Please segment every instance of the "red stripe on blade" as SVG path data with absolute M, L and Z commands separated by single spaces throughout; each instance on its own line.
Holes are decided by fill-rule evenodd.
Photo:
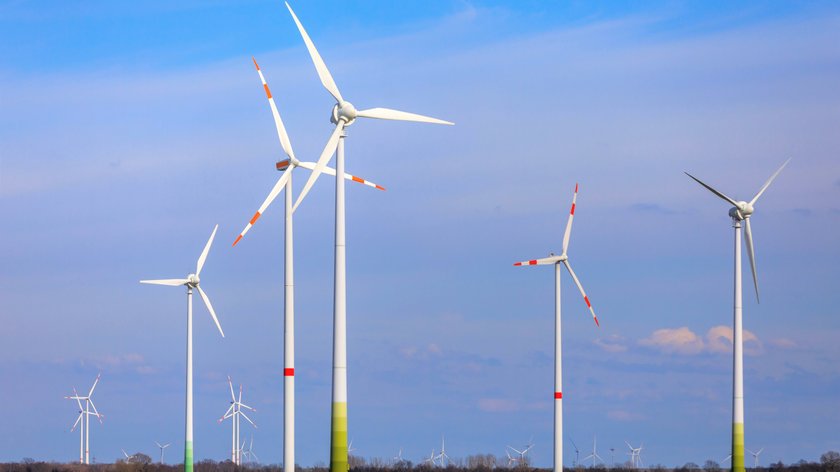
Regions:
M 575 210 L 575 206 L 576 206 L 574 202 L 571 207 L 570 214 L 573 215 L 574 215 Z
M 578 183 L 576 183 L 575 192 L 576 193 L 578 193 Z
M 562 392 L 555 392 L 554 397 L 556 399 L 562 399 Z
M 294 376 L 294 368 L 285 368 L 284 371 L 284 376 Z
M 596 326 L 600 327 L 599 321 L 598 321 L 597 317 L 594 317 L 594 320 L 596 324 Z
M 255 214 L 250 221 L 250 224 L 253 225 L 261 215 L 261 214 L 259 211 L 255 213 Z
M 535 265 L 537 264 L 537 260 L 531 260 L 527 263 L 530 265 Z
M 591 308 L 591 304 L 587 296 L 584 296 L 584 299 L 588 307 Z
M 522 262 L 518 262 L 514 263 L 514 266 L 521 266 L 522 264 Z

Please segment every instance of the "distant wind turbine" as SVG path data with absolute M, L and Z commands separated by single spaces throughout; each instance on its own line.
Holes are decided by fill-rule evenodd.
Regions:
M 594 468 L 596 461 L 596 459 L 600 461 L 602 464 L 605 463 L 603 459 L 598 455 L 597 450 L 597 438 L 593 436 L 593 448 L 592 453 L 587 456 L 583 459 L 584 463 L 587 459 L 592 459 L 592 465 Z
M 238 446 L 240 437 L 240 417 L 244 417 L 253 427 L 257 427 L 255 423 L 244 413 L 243 409 L 255 412 L 257 410 L 241 402 L 243 389 L 241 384 L 240 386 L 238 399 L 235 395 L 230 376 L 228 376 L 231 398 L 230 406 L 223 416 L 218 420 L 220 424 L 224 419 L 231 418 L 232 424 L 232 440 L 231 461 L 236 465 L 242 465 L 242 453 L 243 447 Z
M 99 414 L 92 400 L 93 393 L 102 375 L 98 374 L 91 388 L 86 396 L 80 396 L 74 387 L 74 395 L 64 397 L 68 399 L 76 400 L 79 408 L 79 415 L 71 429 L 71 433 L 75 429 L 77 425 L 80 426 L 80 457 L 79 462 L 83 464 L 90 464 L 90 453 L 89 430 L 90 427 L 89 416 L 96 416 L 101 425 L 103 415 Z M 82 406 L 81 401 L 86 403 Z
M 765 447 L 763 447 L 756 452 L 754 452 L 748 449 L 747 450 L 754 458 L 754 468 L 758 468 L 759 459 L 759 455 L 763 452 L 764 448 Z
M 732 455 L 732 472 L 745 472 L 744 440 L 744 402 L 743 379 L 743 340 L 742 317 L 741 230 L 743 223 L 746 245 L 751 267 L 756 297 L 759 301 L 759 294 L 753 242 L 750 221 L 756 202 L 788 163 L 789 158 L 766 182 L 749 202 L 745 201 L 736 201 L 690 174 L 685 174 L 717 196 L 732 205 L 728 213 L 731 219 L 735 237 L 734 252 L 735 265 L 734 270 L 733 365 Z
M 155 443 L 160 450 L 160 458 L 159 463 L 163 463 L 164 452 L 165 448 L 169 447 L 172 444 L 168 443 L 162 446 L 159 442 L 155 441 Z
M 140 283 L 173 286 L 187 286 L 187 351 L 186 384 L 186 412 L 185 451 L 184 462 L 185 472 L 193 472 L 194 463 L 193 440 L 193 337 L 192 297 L 193 289 L 197 289 L 220 333 L 223 338 L 224 333 L 209 299 L 203 289 L 199 286 L 200 280 L 199 276 L 205 262 L 219 225 L 216 225 L 197 261 L 195 273 L 189 274 L 186 278 L 180 279 L 141 280 Z

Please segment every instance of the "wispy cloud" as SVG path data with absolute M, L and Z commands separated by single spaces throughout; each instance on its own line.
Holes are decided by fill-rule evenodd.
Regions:
M 624 343 L 624 339 L 620 336 L 616 335 L 611 335 L 605 338 L 597 338 L 591 342 L 603 350 L 611 353 L 626 352 L 628 349 L 627 345 Z
M 696 355 L 706 353 L 732 353 L 733 339 L 733 331 L 731 327 L 719 325 L 709 329 L 704 337 L 695 333 L 687 327 L 658 329 L 649 336 L 640 340 L 638 344 L 663 352 L 684 355 Z M 753 332 L 743 330 L 744 353 L 751 355 L 761 355 L 764 351 L 763 344 Z

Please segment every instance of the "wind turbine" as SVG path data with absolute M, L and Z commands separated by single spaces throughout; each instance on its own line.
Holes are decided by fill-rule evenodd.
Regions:
M 331 453 L 330 466 L 331 472 L 346 472 L 348 468 L 347 433 L 347 369 L 346 334 L 345 207 L 344 179 L 336 179 L 334 306 L 333 373 L 332 411 L 331 416 Z M 332 111 L 331 122 L 336 125 L 313 171 L 298 197 L 293 209 L 297 208 L 327 164 L 334 151 L 336 155 L 336 170 L 339 175 L 344 174 L 344 145 L 345 129 L 359 117 L 391 120 L 420 122 L 451 125 L 453 123 L 421 115 L 384 108 L 375 108 L 359 110 L 343 98 L 334 80 L 308 34 L 288 3 L 285 3 L 304 41 L 322 84 L 336 101 Z
M 643 443 L 637 448 L 632 447 L 629 442 L 625 441 L 625 443 L 628 447 L 631 452 L 627 453 L 631 455 L 631 463 L 632 467 L 637 468 L 641 465 L 641 459 L 640 454 L 643 447 Z
M 121 448 L 121 450 L 125 458 L 125 462 L 127 463 L 131 463 L 135 458 L 136 454 L 129 455 L 125 450 Z
M 231 460 L 236 465 L 241 465 L 242 461 L 241 457 L 242 453 L 243 447 L 239 447 L 240 431 L 240 417 L 244 417 L 252 426 L 257 427 L 255 423 L 241 410 L 244 408 L 254 412 L 257 410 L 241 402 L 243 389 L 241 384 L 240 386 L 238 399 L 234 393 L 230 376 L 228 376 L 231 398 L 230 406 L 224 415 L 218 420 L 220 424 L 224 419 L 231 418 L 232 422 L 232 445 Z
M 446 437 L 442 436 L 442 445 L 441 450 L 437 457 L 436 457 L 439 461 L 441 467 L 445 467 L 444 458 L 448 464 L 451 460 L 451 458 L 446 454 L 445 449 L 445 438 Z
M 243 452 L 245 453 L 247 460 L 248 458 L 249 463 L 259 462 L 259 458 L 258 457 L 253 451 L 253 434 L 250 439 L 250 441 L 248 449 Z
M 400 447 L 397 455 L 392 459 L 394 464 L 400 464 L 403 462 L 402 453 L 402 448 Z
M 558 256 L 552 253 L 548 258 L 537 259 L 515 263 L 514 266 L 547 265 L 554 265 L 555 279 L 555 374 L 554 407 L 554 472 L 562 472 L 563 449 L 562 436 L 562 350 L 561 321 L 561 264 L 565 266 L 579 290 L 597 326 L 599 326 L 599 322 L 588 298 L 581 284 L 569 263 L 567 252 L 576 205 L 576 199 L 579 186 L 576 184 L 569 216 L 562 243 L 562 253 Z
M 574 448 L 575 454 L 575 459 L 573 465 L 574 466 L 576 467 L 579 463 L 579 450 L 572 438 L 570 438 L 570 440 L 572 443 Z
M 522 465 L 526 465 L 527 463 L 526 455 L 529 451 L 535 444 L 529 444 L 521 451 L 511 446 L 506 446 L 511 450 L 520 456 L 513 461 L 520 463 L 518 464 Z M 508 454 L 509 460 L 511 455 Z M 510 465 L 510 460 L 509 463 Z
M 427 463 L 431 465 L 433 468 L 436 464 L 435 461 L 437 456 L 435 455 L 434 450 L 433 448 L 432 450 L 429 457 L 423 460 L 423 464 Z
M 223 338 L 224 334 L 214 310 L 208 297 L 200 286 L 200 275 L 219 225 L 216 225 L 197 261 L 195 274 L 189 274 L 186 278 L 180 279 L 141 280 L 140 283 L 173 286 L 187 286 L 187 332 L 186 389 L 185 448 L 184 468 L 186 472 L 193 472 L 193 460 L 194 456 L 193 447 L 193 342 L 192 292 L 194 288 L 197 289 L 220 333 Z
M 596 461 L 596 459 L 600 461 L 601 461 L 602 465 L 604 463 L 603 459 L 598 455 L 596 445 L 597 447 L 597 439 L 594 435 L 593 438 L 593 449 L 592 453 L 584 458 L 583 461 L 587 461 L 586 460 L 591 458 L 592 460 L 592 465 L 594 468 Z
M 764 447 L 763 447 L 756 452 L 754 452 L 748 449 L 747 450 L 754 458 L 754 468 L 758 467 L 759 456 L 763 451 Z
M 172 444 L 168 443 L 164 445 L 162 445 L 156 441 L 155 440 L 155 444 L 160 448 L 160 459 L 159 463 L 163 463 L 164 450 Z
M 71 433 L 79 424 L 80 428 L 80 463 L 85 464 L 90 464 L 90 448 L 89 435 L 90 427 L 89 416 L 96 416 L 102 425 L 102 415 L 99 414 L 92 400 L 92 395 L 101 377 L 101 372 L 97 376 L 89 392 L 86 396 L 80 396 L 74 387 L 74 395 L 64 397 L 68 399 L 76 400 L 79 408 L 79 415 L 71 429 Z M 86 403 L 82 406 L 81 401 Z
M 789 158 L 766 182 L 749 202 L 745 201 L 736 201 L 691 175 L 686 172 L 688 176 L 713 193 L 733 206 L 729 211 L 735 235 L 734 254 L 735 261 L 734 276 L 733 383 L 733 391 L 732 460 L 731 465 L 734 472 L 745 472 L 744 455 L 744 423 L 743 356 L 741 258 L 741 229 L 743 220 L 745 240 L 751 267 L 757 301 L 759 301 L 759 293 L 753 241 L 750 223 L 750 219 L 754 211 L 754 205 L 768 187 L 790 161 Z
M 295 156 L 289 137 L 263 73 L 255 59 L 253 61 L 261 80 L 271 109 L 281 147 L 288 158 L 276 163 L 276 169 L 283 172 L 263 203 L 233 243 L 233 247 L 243 238 L 281 191 L 285 190 L 285 228 L 284 251 L 285 262 L 284 313 L 284 465 L 284 472 L 294 472 L 295 457 L 294 450 L 295 427 L 294 368 L 294 306 L 293 221 L 292 172 L 299 167 L 311 170 L 317 168 L 315 163 L 299 161 Z M 386 190 L 378 185 L 347 173 L 343 173 L 345 179 L 360 183 L 381 190 Z M 323 172 L 335 176 L 336 171 L 328 167 L 324 167 Z

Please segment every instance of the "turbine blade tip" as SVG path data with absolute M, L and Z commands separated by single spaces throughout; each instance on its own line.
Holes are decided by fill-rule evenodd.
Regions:
M 232 245 L 232 247 L 235 247 L 242 238 L 243 236 L 240 234 L 235 240 Z
M 258 71 L 260 70 L 260 68 L 254 56 L 252 56 L 252 60 L 255 66 Z

